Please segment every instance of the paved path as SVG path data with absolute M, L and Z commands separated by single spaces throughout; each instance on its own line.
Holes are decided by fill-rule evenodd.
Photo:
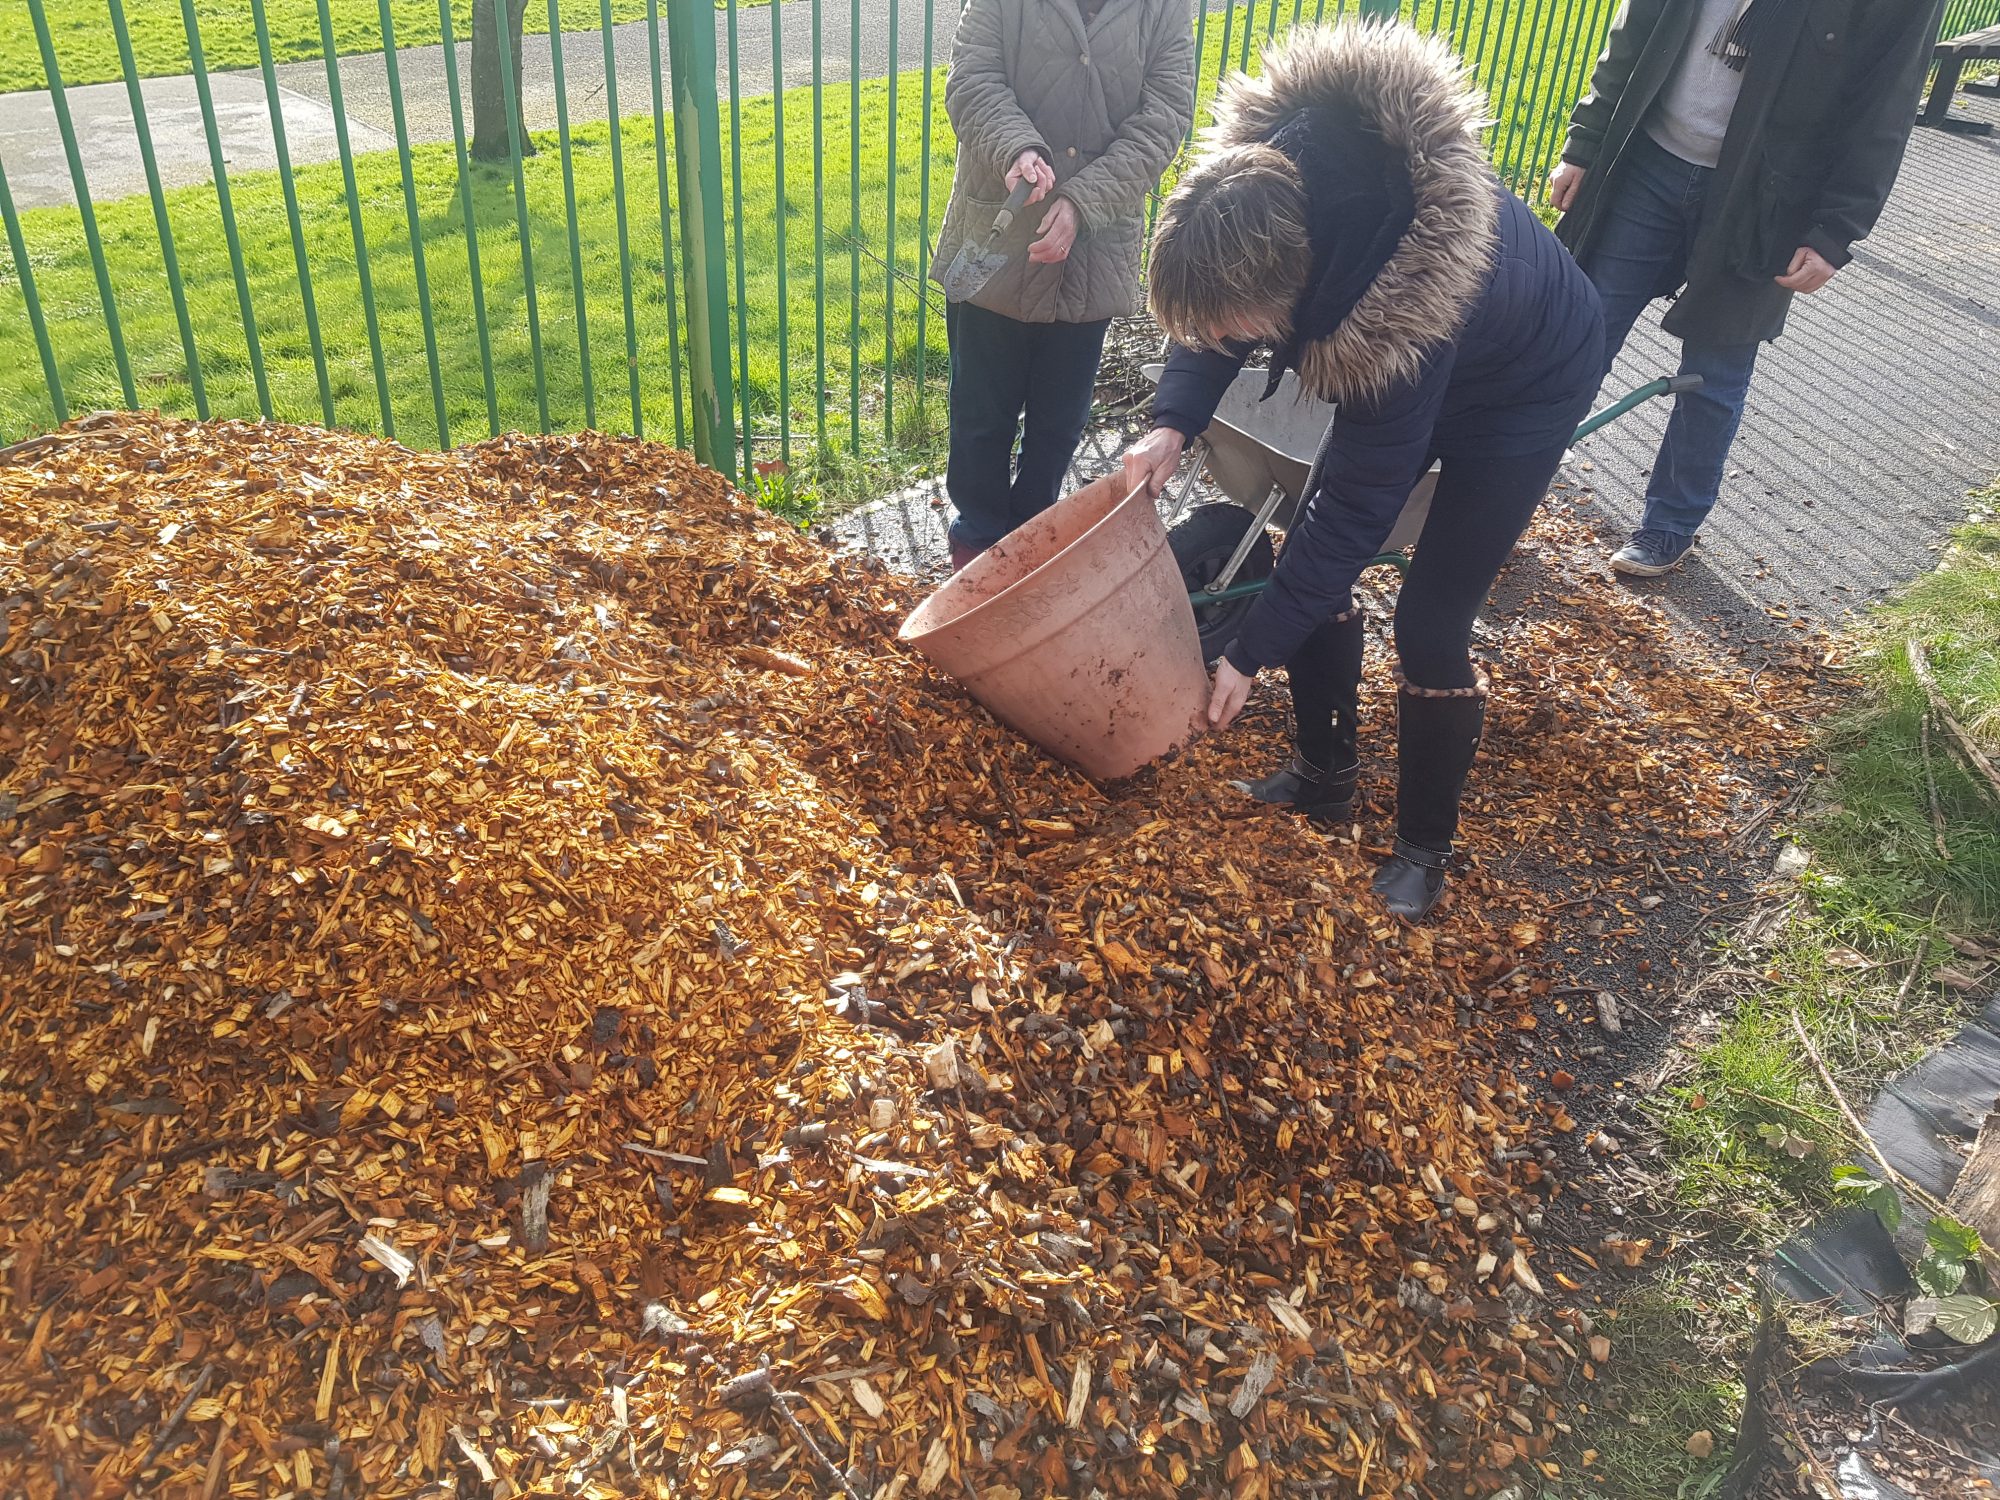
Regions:
M 23 208 L 74 204 L 74 193 L 50 95 L 38 92 L 0 94 L 0 154 L 16 204 Z M 67 89 L 67 99 L 93 201 L 104 201 L 147 191 L 127 87 L 120 82 Z M 210 159 L 193 78 L 179 75 L 144 82 L 145 111 L 164 183 L 171 188 L 210 181 Z M 266 92 L 260 74 L 212 73 L 210 83 L 226 166 L 230 174 L 277 166 Z M 289 152 L 296 165 L 338 158 L 334 113 L 320 98 L 287 89 L 279 95 Z M 350 117 L 350 139 L 356 153 L 394 146 L 393 134 Z
M 1797 302 L 1788 333 L 1764 352 L 1721 499 L 1694 557 L 1679 574 L 1633 585 L 1710 635 L 1752 637 L 1782 628 L 1769 612 L 1828 623 L 1931 567 L 1950 526 L 1964 516 L 1963 493 L 2000 475 L 2000 135 L 1982 139 L 1918 130 L 1884 219 L 1830 288 Z M 1658 401 L 1585 440 L 1570 466 L 1569 479 L 1593 492 L 1608 544 L 1635 526 L 1667 407 Z M 843 519 L 835 529 L 843 538 L 917 571 L 941 570 L 948 512 L 932 484 L 916 488 Z M 1672 369 L 1676 350 L 1650 315 L 1632 337 L 1610 386 L 1621 391 Z M 1119 448 L 1115 434 L 1094 433 L 1078 458 L 1078 481 L 1109 470 Z M 1978 99 L 1959 111 L 2000 121 L 2000 105 Z

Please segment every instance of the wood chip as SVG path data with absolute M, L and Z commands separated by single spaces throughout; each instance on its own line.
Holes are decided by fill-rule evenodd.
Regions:
M 1246 1419 L 1267 1391 L 1278 1373 L 1280 1363 L 1276 1355 L 1267 1350 L 1260 1349 L 1253 1356 L 1250 1365 L 1227 1404 L 1230 1415 L 1240 1421 Z
M 1065 1425 L 1073 1431 L 1080 1427 L 1087 1409 L 1087 1403 L 1091 1384 L 1092 1372 L 1090 1360 L 1086 1357 L 1078 1360 L 1071 1378 Z

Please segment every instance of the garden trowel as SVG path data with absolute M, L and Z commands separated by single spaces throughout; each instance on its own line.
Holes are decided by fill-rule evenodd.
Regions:
M 1007 256 L 997 245 L 1025 201 L 1033 184 L 1024 177 L 1014 187 L 983 241 L 966 240 L 948 268 L 942 283 L 948 301 L 962 302 L 977 293 L 1006 262 Z

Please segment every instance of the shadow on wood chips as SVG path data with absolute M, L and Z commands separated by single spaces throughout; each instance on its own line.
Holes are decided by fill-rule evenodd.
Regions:
M 1391 706 L 1380 659 L 1370 677 L 1373 813 L 1346 839 L 1243 811 L 1225 780 L 1280 754 L 1277 710 L 1106 792 L 1019 743 L 895 642 L 915 586 L 826 552 L 751 510 L 681 454 L 619 439 L 507 437 L 443 456 L 299 427 L 96 416 L 0 462 L 0 970 L 0 1213 L 11 1239 L 0 1259 L 0 1490 L 42 1498 L 174 1485 L 184 1493 L 1133 1494 L 1460 1496 L 1532 1482 L 1605 1354 L 1531 1227 L 1567 1192 L 1549 1165 L 1578 1128 L 1558 1088 L 1529 1087 L 1539 1021 L 1584 961 L 1648 939 L 1640 882 L 1716 846 L 1756 785 L 1775 785 L 1801 747 L 1810 672 L 1744 673 L 1689 655 L 1651 610 L 1598 580 L 1545 572 L 1498 645 L 1492 726 L 1468 819 L 1470 864 L 1432 927 L 1402 930 L 1366 894 L 1385 841 Z M 1594 902 L 1588 934 L 1555 892 Z M 1555 514 L 1530 554 L 1567 545 Z

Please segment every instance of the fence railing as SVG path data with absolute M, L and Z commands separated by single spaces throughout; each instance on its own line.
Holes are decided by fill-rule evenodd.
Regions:
M 946 365 L 940 297 L 924 273 L 956 146 L 938 98 L 957 7 L 949 0 L 724 0 L 526 0 L 548 34 L 527 36 L 521 76 L 504 67 L 505 156 L 481 162 L 464 97 L 475 3 L 505 36 L 508 0 L 434 1 L 354 0 L 251 0 L 246 17 L 198 14 L 196 0 L 63 0 L 26 0 L 33 36 L 0 37 L 0 78 L 41 83 L 61 164 L 10 180 L 0 162 L 0 438 L 13 438 L 94 406 L 146 405 L 186 414 L 319 421 L 444 446 L 512 426 L 606 426 L 672 439 L 746 482 L 762 461 L 890 456 L 935 446 Z M 1491 99 L 1490 154 L 1505 180 L 1536 197 L 1614 13 L 1617 0 L 1403 0 L 1405 22 L 1451 40 Z M 1262 44 L 1292 26 L 1397 9 L 1394 0 L 1211 0 L 1194 15 L 1202 111 L 1228 71 L 1255 67 Z M 245 93 L 262 97 L 270 167 L 242 171 Z M 198 142 L 156 137 L 148 115 L 192 95 L 201 124 Z M 1951 0 L 1947 35 L 2000 20 L 2000 0 Z M 324 100 L 332 139 L 314 116 L 294 126 L 301 92 Z M 70 105 L 78 88 L 91 88 L 88 135 Z M 211 70 L 211 44 L 254 70 Z M 124 96 L 130 132 L 104 104 L 103 90 Z

